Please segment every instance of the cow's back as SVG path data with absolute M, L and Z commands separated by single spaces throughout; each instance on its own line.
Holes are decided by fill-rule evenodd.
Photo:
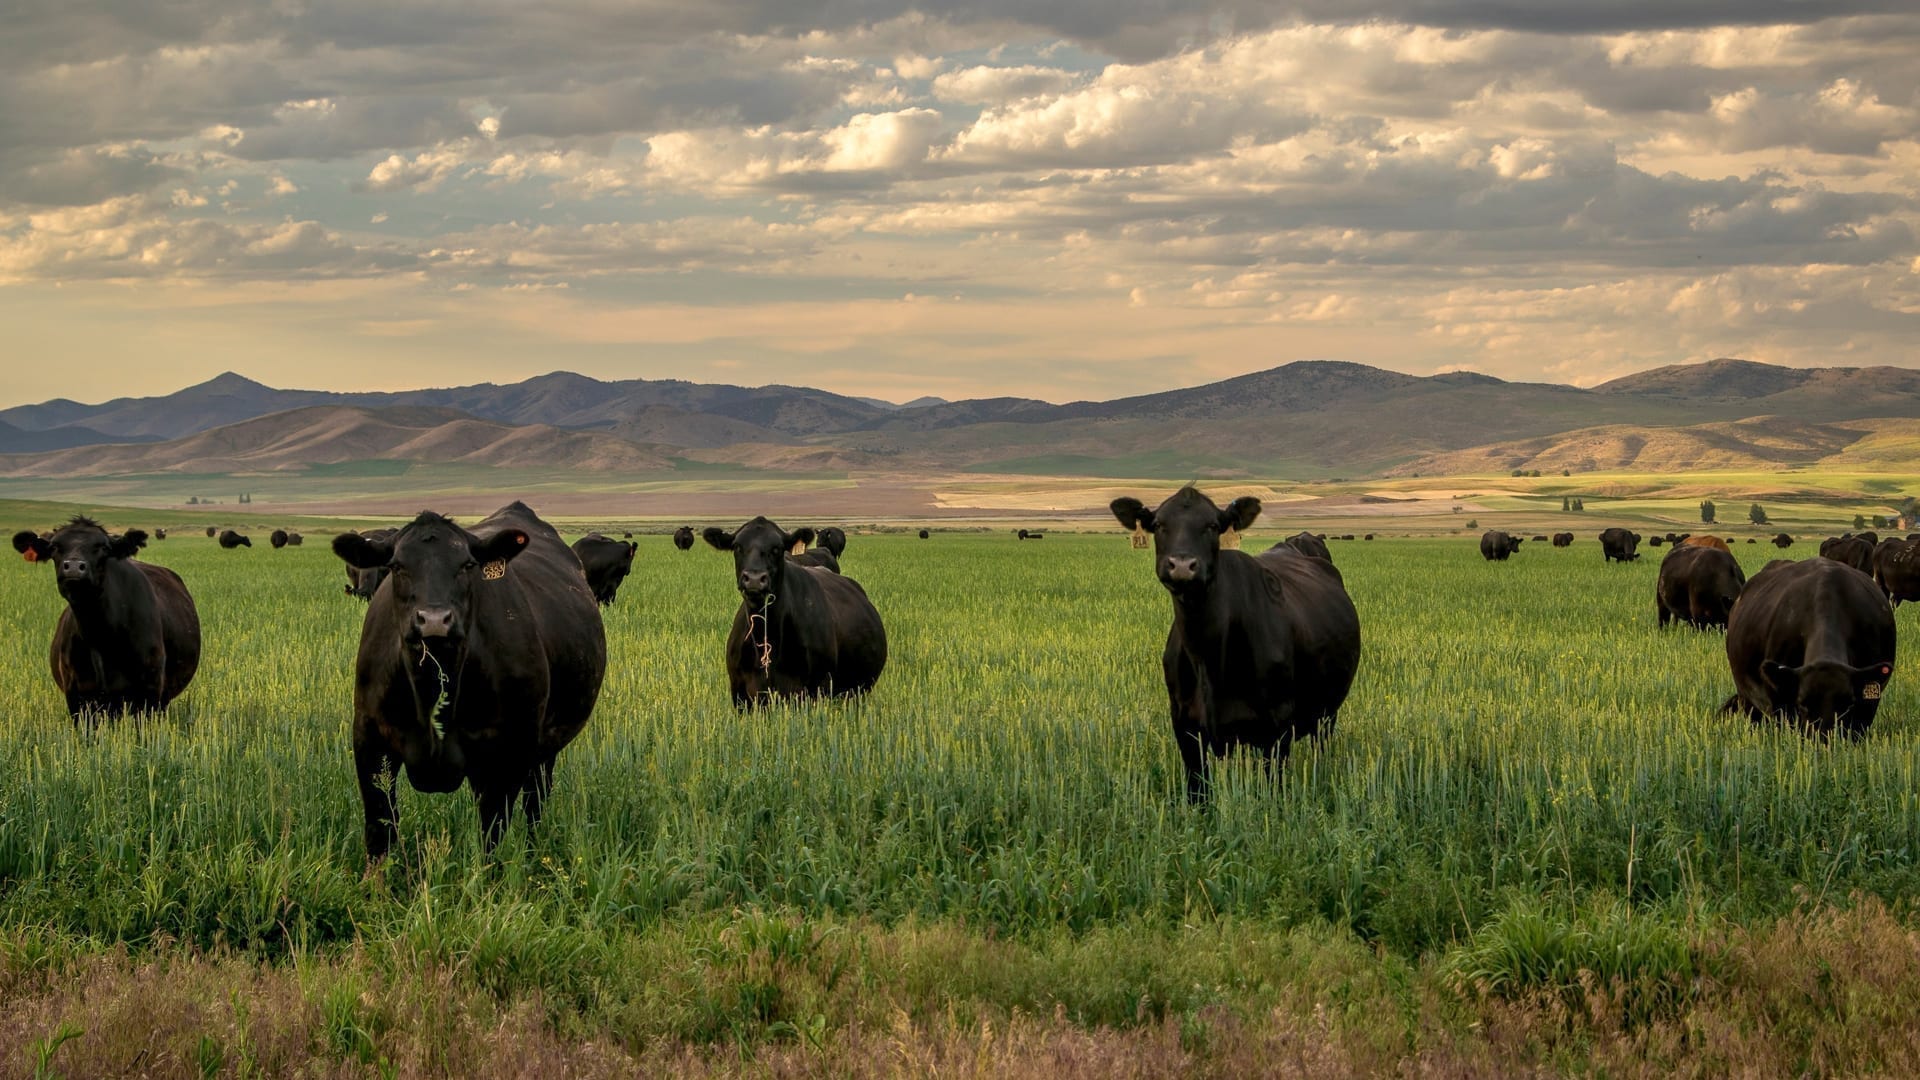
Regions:
M 518 585 L 519 598 L 532 618 L 534 634 L 548 669 L 549 688 L 548 711 L 542 742 L 565 742 L 584 725 L 597 698 L 607 662 L 604 628 L 597 602 L 585 578 L 579 558 L 554 529 L 517 501 L 476 524 L 471 531 L 485 540 L 508 528 L 522 529 L 529 537 L 527 547 L 507 564 L 508 579 Z M 511 644 L 515 636 L 510 626 L 497 625 L 487 628 L 494 640 Z M 501 610 L 490 605 L 479 609 L 480 618 L 500 620 Z
M 1337 710 L 1350 689 L 1358 665 L 1360 650 L 1360 626 L 1357 612 L 1345 588 L 1342 574 L 1331 562 L 1288 549 L 1275 548 L 1256 557 L 1260 570 L 1278 584 L 1277 604 L 1270 590 L 1261 600 L 1276 607 L 1277 617 L 1283 620 L 1294 651 L 1293 662 L 1297 716 L 1314 719 Z
M 138 568 L 152 591 L 165 650 L 165 698 L 169 701 L 183 691 L 197 672 L 201 649 L 201 629 L 196 607 L 183 581 L 176 572 L 166 567 L 137 561 L 131 563 Z
M 1870 578 L 1835 560 L 1818 558 L 1799 562 L 1774 562 L 1749 582 L 1735 606 L 1729 623 L 1727 650 L 1738 690 L 1751 702 L 1772 701 L 1774 693 L 1759 673 L 1765 660 L 1796 668 L 1806 662 L 1809 646 L 1823 643 L 1836 654 L 1822 657 L 1861 666 L 1884 661 L 1894 656 L 1896 633 L 1894 617 L 1884 595 Z

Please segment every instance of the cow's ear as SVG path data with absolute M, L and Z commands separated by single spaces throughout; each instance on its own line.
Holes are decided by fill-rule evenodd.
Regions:
M 477 562 L 483 564 L 506 562 L 524 551 L 529 544 L 530 536 L 523 530 L 508 528 L 469 547 L 471 557 Z
M 124 559 L 131 558 L 147 543 L 148 535 L 145 531 L 138 529 L 131 529 L 111 540 L 110 548 L 111 554 L 115 557 Z
M 802 527 L 788 534 L 787 533 L 785 546 L 790 549 L 796 545 L 811 546 L 818 542 L 818 534 L 812 527 Z
M 1262 507 L 1259 499 L 1251 496 L 1243 496 L 1232 501 L 1220 514 L 1220 527 L 1222 532 L 1228 529 L 1244 532 L 1251 526 L 1261 513 Z
M 1891 675 L 1893 666 L 1889 663 L 1878 663 L 1850 669 L 1850 676 L 1857 689 L 1866 684 L 1884 684 Z
M 23 530 L 12 536 L 13 547 L 29 562 L 45 561 L 52 556 L 52 545 L 33 531 Z
M 332 551 L 349 565 L 359 569 L 374 569 L 386 566 L 392 561 L 393 547 L 392 537 L 379 540 L 371 540 L 357 533 L 346 533 L 335 537 L 332 543 Z
M 1110 510 L 1122 526 L 1130 530 L 1137 528 L 1150 532 L 1154 529 L 1154 512 L 1145 508 L 1143 503 L 1132 497 L 1120 497 L 1110 502 Z
M 1783 692 L 1794 692 L 1797 688 L 1800 677 L 1800 669 L 1788 667 L 1775 661 L 1767 660 L 1761 665 L 1761 674 L 1764 681 L 1773 689 Z
M 702 537 L 709 545 L 717 550 L 726 551 L 733 549 L 735 534 L 724 530 L 718 527 L 708 527 L 702 531 Z

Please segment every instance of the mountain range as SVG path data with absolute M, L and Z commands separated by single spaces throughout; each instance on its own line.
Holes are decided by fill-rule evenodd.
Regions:
M 1455 373 L 1421 377 L 1340 361 L 1304 361 L 1200 386 L 1111 400 L 1058 404 L 1016 397 L 897 404 L 793 386 L 742 387 L 671 380 L 599 380 L 559 371 L 512 384 L 366 393 L 274 389 L 231 372 L 165 396 L 86 404 L 64 399 L 0 410 L 0 476 L 96 476 L 168 472 L 223 473 L 267 472 L 372 460 L 628 472 L 666 470 L 699 462 L 783 470 L 939 470 L 1182 477 L 1196 475 L 1314 476 L 1618 468 L 1650 470 L 1812 464 L 1865 445 L 1887 449 L 1920 434 L 1920 415 L 1920 371 L 1889 367 L 1799 369 L 1724 359 L 1646 371 L 1587 389 Z

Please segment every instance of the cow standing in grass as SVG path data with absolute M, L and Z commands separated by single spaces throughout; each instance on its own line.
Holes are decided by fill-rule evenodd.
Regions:
M 1281 543 L 1257 556 L 1220 547 L 1220 536 L 1229 529 L 1245 532 L 1261 513 L 1259 500 L 1243 496 L 1221 509 L 1197 489 L 1185 487 L 1151 511 L 1135 498 L 1115 499 L 1110 508 L 1123 527 L 1144 530 L 1154 536 L 1156 575 L 1173 600 L 1173 618 L 1162 660 L 1176 742 L 1185 766 L 1189 801 L 1198 801 L 1206 795 L 1210 759 L 1242 746 L 1261 752 L 1271 764 L 1283 762 L 1294 741 L 1331 731 L 1355 675 L 1360 653 L 1360 624 L 1339 572 L 1330 562 Z
M 529 828 L 536 826 L 553 780 L 556 757 L 590 719 L 606 669 L 606 645 L 601 615 L 576 558 L 556 532 L 525 505 L 515 501 L 468 530 L 435 513 L 424 513 L 392 535 L 377 540 L 351 532 L 335 538 L 333 549 L 350 567 L 391 570 L 369 605 L 361 630 L 354 695 L 353 750 L 365 818 L 365 841 L 370 862 L 384 857 L 397 835 L 395 786 L 399 772 L 420 792 L 452 792 L 466 782 L 478 801 L 485 842 L 490 850 L 505 828 L 515 798 L 521 799 Z
M 683 525 L 675 530 L 672 537 L 675 547 L 682 551 L 689 551 L 695 544 L 695 533 L 692 527 Z
M 800 699 L 865 693 L 878 681 L 887 660 L 887 641 L 880 615 L 858 582 L 831 569 L 803 562 L 791 550 L 812 532 L 806 528 L 790 534 L 762 516 L 731 532 L 710 526 L 703 535 L 710 547 L 733 554 L 736 586 L 742 598 L 727 643 L 726 663 L 732 699 L 737 709 L 752 709 L 775 697 Z
M 1798 562 L 1774 561 L 1753 578 L 1732 611 L 1726 645 L 1736 691 L 1723 707 L 1725 712 L 1743 711 L 1754 721 L 1778 717 L 1826 735 L 1837 730 L 1852 738 L 1866 732 L 1876 715 L 1896 660 L 1896 629 L 1892 608 L 1870 578 L 1831 558 L 1816 558 Z
M 1602 531 L 1599 537 L 1603 553 L 1603 563 L 1634 561 L 1638 559 L 1637 546 L 1641 539 L 1640 535 L 1624 528 L 1613 527 Z
M 585 578 L 597 602 L 603 607 L 614 604 L 618 589 L 630 572 L 638 546 L 631 541 L 614 540 L 597 533 L 589 533 L 573 543 L 572 550 L 578 559 Z
M 201 648 L 200 626 L 195 605 L 181 578 L 170 569 L 138 561 L 134 556 L 145 543 L 146 533 L 136 529 L 115 537 L 90 518 L 76 517 L 46 538 L 24 531 L 12 537 L 13 547 L 29 560 L 53 565 L 58 592 L 68 602 L 56 625 L 50 655 L 52 674 L 75 721 L 88 714 L 117 715 L 161 710 L 188 687 L 197 670 Z
M 1518 550 L 1524 539 L 1512 536 L 1504 531 L 1498 530 L 1487 530 L 1480 539 L 1480 551 L 1486 561 L 1505 561 Z
M 1659 626 L 1665 627 L 1675 618 L 1697 628 L 1726 627 L 1729 616 L 1745 585 L 1745 575 L 1735 558 L 1726 549 L 1688 543 L 1673 547 L 1661 564 L 1656 585 L 1656 608 Z

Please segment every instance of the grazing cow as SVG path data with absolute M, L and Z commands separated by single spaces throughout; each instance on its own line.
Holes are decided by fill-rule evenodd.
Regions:
M 249 537 L 234 530 L 229 529 L 221 532 L 218 538 L 219 547 L 229 550 L 244 546 L 250 548 L 252 545 Z
M 1637 546 L 1641 539 L 1640 535 L 1624 528 L 1614 527 L 1601 532 L 1599 538 L 1603 552 L 1603 563 L 1634 561 L 1638 559 Z
M 1656 606 L 1659 625 L 1664 628 L 1671 620 L 1678 619 L 1698 629 L 1713 627 L 1725 628 L 1732 609 L 1746 583 L 1745 575 L 1735 558 L 1723 548 L 1686 544 L 1672 548 L 1661 564 L 1656 585 Z
M 285 530 L 277 529 L 270 534 L 270 544 L 273 549 L 277 550 L 285 547 L 289 542 L 289 535 Z
M 1542 534 L 1543 535 L 1536 535 L 1531 538 L 1531 542 L 1542 543 L 1549 542 L 1550 538 L 1546 535 Z
M 1269 551 L 1282 547 L 1288 547 L 1302 554 L 1319 558 L 1332 562 L 1330 551 L 1323 538 L 1304 531 L 1276 543 Z
M 634 534 L 630 531 L 625 531 L 623 534 L 623 539 L 630 540 L 634 539 Z
M 348 562 L 345 568 L 348 582 L 344 588 L 346 593 L 364 601 L 370 601 L 388 574 L 386 566 L 379 566 L 363 569 Z M 398 530 L 389 528 L 368 531 L 357 535 L 372 543 L 379 543 L 390 539 Z
M 688 551 L 694 546 L 695 538 L 695 532 L 691 527 L 682 525 L 673 534 L 673 542 L 676 548 L 682 551 Z
M 637 548 L 635 544 L 629 541 L 610 539 L 598 533 L 589 533 L 573 543 L 572 550 L 578 559 L 591 592 L 598 604 L 608 606 L 614 602 L 619 586 L 629 574 Z
M 1663 537 L 1656 535 L 1649 538 L 1648 542 L 1651 547 L 1657 548 L 1663 545 L 1665 541 Z
M 51 672 L 76 723 L 85 714 L 117 715 L 160 710 L 186 689 L 197 670 L 201 647 L 200 626 L 195 606 L 182 580 L 173 570 L 134 559 L 148 536 L 137 528 L 115 537 L 90 518 L 78 516 L 46 538 L 25 531 L 14 534 L 13 547 L 30 561 L 53 564 L 58 592 L 68 603 L 57 622 L 50 651 Z
M 1716 536 L 1693 536 L 1684 541 L 1682 546 L 1702 547 L 1714 549 L 1730 553 L 1730 546 L 1728 541 Z
M 1771 543 L 1777 548 L 1783 550 L 1792 546 L 1794 542 L 1793 538 L 1789 534 L 1781 533 L 1773 537 Z
M 163 528 L 155 528 L 153 531 L 153 537 L 157 540 L 163 540 L 167 538 L 167 531 Z
M 1505 561 L 1518 550 L 1524 540 L 1499 530 L 1487 530 L 1480 539 L 1480 552 L 1487 561 Z
M 1364 541 L 1373 541 L 1375 538 L 1375 534 L 1369 533 L 1363 536 Z
M 1847 565 L 1860 572 L 1871 576 L 1873 571 L 1873 556 L 1877 541 L 1869 541 L 1863 534 L 1831 538 L 1821 543 L 1819 553 L 1821 557 Z
M 709 526 L 702 535 L 710 547 L 733 554 L 736 586 L 742 597 L 727 642 L 726 664 L 734 707 L 745 710 L 766 704 L 773 698 L 843 697 L 867 692 L 879 679 L 887 660 L 887 641 L 880 615 L 858 582 L 789 554 L 811 529 L 789 534 L 765 517 L 757 517 L 731 532 Z
M 1563 548 L 1570 547 L 1574 540 L 1574 534 L 1570 532 L 1560 532 L 1553 535 L 1551 541 L 1552 546 L 1559 548 Z M 1657 544 L 1659 538 L 1655 537 L 1653 541 Z
M 1873 562 L 1873 577 L 1894 607 L 1907 600 L 1920 600 L 1920 536 L 1903 539 L 1889 538 L 1876 547 Z
M 1818 558 L 1797 562 L 1775 562 L 1751 580 L 1731 615 L 1726 646 L 1736 690 L 1722 711 L 1744 710 L 1752 721 L 1778 716 L 1825 734 L 1838 730 L 1851 737 L 1865 733 L 1874 718 L 1895 664 L 1896 629 L 1892 609 L 1871 580 L 1835 560 Z
M 1295 740 L 1331 732 L 1354 678 L 1361 650 L 1360 623 L 1339 571 L 1329 561 L 1306 555 L 1285 542 L 1255 556 L 1219 547 L 1220 535 L 1229 528 L 1244 532 L 1260 515 L 1260 500 L 1242 496 L 1221 509 L 1197 489 L 1186 486 L 1151 511 L 1130 496 L 1114 500 L 1109 508 L 1123 527 L 1148 531 L 1154 536 L 1156 576 L 1173 598 L 1173 618 L 1162 658 L 1174 735 L 1185 766 L 1189 802 L 1206 795 L 1210 758 L 1242 746 L 1262 753 L 1269 763 L 1283 762 Z
M 303 535 L 297 532 L 288 532 L 287 541 L 288 546 L 297 547 L 303 545 Z
M 209 538 L 215 538 L 218 534 L 218 530 L 213 526 L 206 526 L 205 535 Z
M 918 539 L 926 540 L 930 538 L 930 531 L 927 529 L 920 529 L 918 533 Z
M 1355 538 L 1354 534 L 1343 534 L 1337 538 L 1343 541 L 1353 541 Z
M 360 637 L 354 694 L 353 752 L 363 806 L 368 861 L 382 859 L 397 836 L 396 781 L 400 771 L 417 792 L 452 792 L 467 782 L 479 805 L 485 843 L 490 851 L 505 828 L 515 797 L 521 797 L 529 829 L 536 826 L 552 783 L 555 758 L 591 717 L 606 669 L 603 621 L 576 558 L 556 532 L 525 505 L 515 501 L 468 530 L 431 511 L 380 540 L 349 532 L 335 538 L 332 550 L 350 566 L 364 570 L 389 567 L 392 571 L 369 605 Z
M 1750 537 L 1745 540 L 1745 543 L 1749 545 L 1753 545 L 1757 543 L 1757 539 Z

